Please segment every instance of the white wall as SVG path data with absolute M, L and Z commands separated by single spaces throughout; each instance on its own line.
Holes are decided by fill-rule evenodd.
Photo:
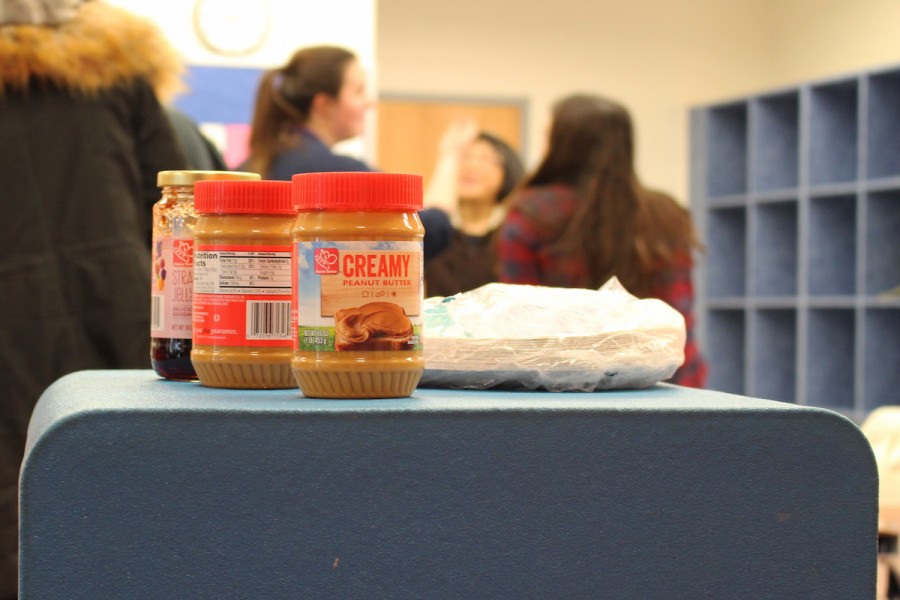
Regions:
M 900 60 L 900 4 L 897 0 L 771 0 L 775 15 L 774 24 L 777 42 L 778 68 L 776 74 L 777 82 L 789 83 L 811 79 L 829 78 L 833 76 L 856 71 L 896 65 Z
M 554 99 L 574 91 L 597 92 L 620 100 L 631 108 L 638 132 L 638 169 L 646 184 L 667 190 L 686 202 L 688 191 L 688 110 L 694 105 L 745 95 L 802 81 L 900 61 L 900 0 L 883 0 L 526 0 L 514 3 L 503 0 L 455 0 L 451 2 L 424 2 L 420 0 L 379 0 L 378 9 L 377 47 L 380 91 L 395 94 L 519 97 L 530 99 L 528 164 L 533 165 L 539 157 L 547 110 Z
M 218 55 L 202 45 L 194 29 L 192 17 L 196 0 L 107 0 L 109 4 L 118 5 L 155 22 L 163 31 L 188 64 L 210 66 L 271 67 L 285 63 L 292 53 L 303 46 L 322 44 L 331 44 L 343 46 L 354 51 L 367 71 L 368 82 L 373 98 L 377 96 L 377 65 L 375 53 L 375 0 L 329 0 L 322 2 L 311 0 L 248 0 L 247 6 L 268 4 L 272 16 L 270 33 L 265 43 L 256 51 L 246 56 L 235 57 Z M 344 143 L 339 151 L 363 157 L 374 157 L 375 137 L 370 136 L 363 140 L 356 140 Z M 367 125 L 367 131 L 375 132 L 374 121 Z M 214 136 L 214 129 L 207 129 Z M 207 0 L 213 5 L 216 0 Z
M 267 41 L 259 50 L 247 56 L 237 57 L 219 56 L 203 46 L 193 30 L 192 17 L 195 0 L 107 0 L 109 4 L 117 5 L 150 19 L 159 25 L 173 44 L 190 64 L 222 66 L 246 66 L 263 67 L 281 64 L 296 50 L 303 46 L 324 43 L 341 45 L 354 50 L 367 68 L 375 68 L 375 6 L 373 0 L 329 0 L 325 2 L 306 0 L 250 0 L 249 4 L 268 4 L 273 17 L 271 30 Z

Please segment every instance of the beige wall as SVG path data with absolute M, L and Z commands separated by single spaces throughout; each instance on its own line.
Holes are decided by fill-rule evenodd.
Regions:
M 378 0 L 376 34 L 379 87 L 382 93 L 456 97 L 488 96 L 528 99 L 530 108 L 526 161 L 533 166 L 540 156 L 547 111 L 553 100 L 572 91 L 598 92 L 619 99 L 631 108 L 638 132 L 638 169 L 645 182 L 688 201 L 688 111 L 691 106 L 900 61 L 900 0 L 555 0 L 460 0 L 433 2 L 418 0 Z
M 774 22 L 778 46 L 777 81 L 789 82 L 831 77 L 859 70 L 875 69 L 900 64 L 900 2 L 894 0 L 770 0 L 776 9 Z

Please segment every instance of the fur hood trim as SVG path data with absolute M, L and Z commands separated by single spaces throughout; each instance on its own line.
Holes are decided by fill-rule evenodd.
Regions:
M 146 78 L 162 101 L 167 103 L 183 86 L 180 77 L 184 67 L 178 56 L 156 25 L 122 9 L 95 0 L 82 5 L 73 19 L 58 26 L 0 25 L 0 93 L 26 90 L 35 79 L 88 96 L 138 78 Z

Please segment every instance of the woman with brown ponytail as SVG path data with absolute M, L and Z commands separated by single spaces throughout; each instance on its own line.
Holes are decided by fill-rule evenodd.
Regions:
M 367 94 L 365 73 L 357 57 L 349 50 L 333 46 L 315 46 L 298 50 L 284 66 L 266 72 L 261 80 L 257 94 L 250 139 L 249 158 L 241 168 L 259 173 L 266 179 L 289 180 L 295 173 L 347 171 L 372 171 L 371 166 L 351 157 L 334 154 L 331 149 L 336 143 L 359 136 L 363 132 L 365 112 L 373 105 Z
M 675 307 L 685 318 L 687 330 L 685 362 L 670 381 L 684 386 L 703 387 L 707 368 L 696 346 L 693 331 L 692 251 L 699 246 L 688 211 L 666 194 L 644 188 L 635 172 L 632 122 L 627 110 L 615 101 L 592 95 L 573 95 L 562 99 L 554 107 L 547 152 L 539 166 L 512 200 L 505 222 L 500 228 L 498 247 L 500 278 L 503 282 L 597 289 L 614 275 L 635 296 L 658 298 Z
M 374 171 L 372 167 L 357 159 L 333 153 L 331 149 L 336 143 L 359 136 L 363 132 L 365 112 L 373 105 L 366 92 L 365 74 L 357 57 L 348 50 L 333 46 L 315 46 L 298 50 L 285 66 L 265 72 L 259 87 L 251 131 L 249 158 L 239 169 L 260 173 L 264 179 L 289 180 L 297 173 Z M 425 229 L 424 252 L 426 261 L 441 253 L 449 243 L 452 227 L 448 215 L 440 209 L 426 209 L 418 213 Z

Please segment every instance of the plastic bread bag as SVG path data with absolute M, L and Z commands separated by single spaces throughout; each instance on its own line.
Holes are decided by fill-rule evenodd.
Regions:
M 679 312 L 661 300 L 635 298 L 614 277 L 598 290 L 574 289 L 492 283 L 455 296 L 427 298 L 424 307 L 424 341 L 425 371 L 419 386 L 476 389 L 496 388 L 521 390 L 580 391 L 645 388 L 671 377 L 684 360 L 686 333 L 684 318 Z

